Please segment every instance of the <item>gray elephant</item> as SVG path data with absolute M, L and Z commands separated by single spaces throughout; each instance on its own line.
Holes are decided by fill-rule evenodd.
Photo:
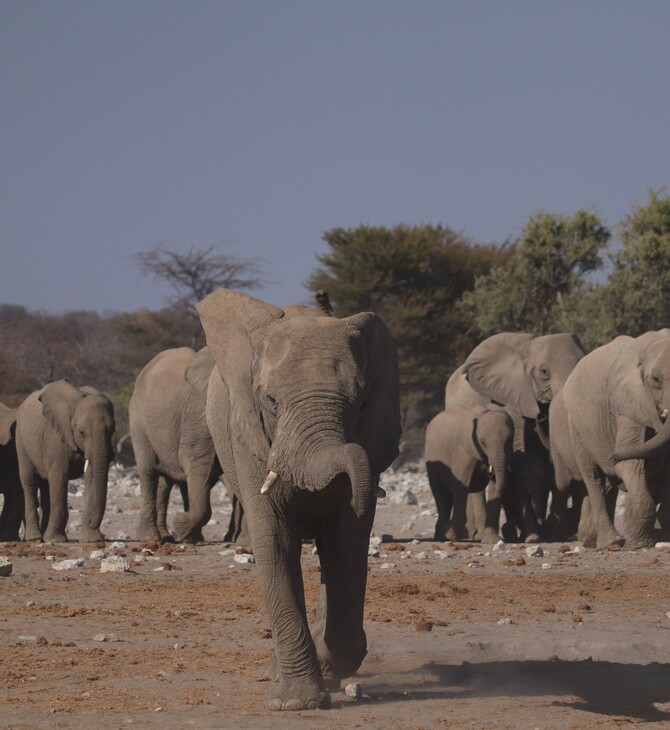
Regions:
M 505 493 L 513 445 L 514 429 L 513 421 L 504 409 L 477 406 L 471 409 L 449 408 L 436 415 L 428 425 L 425 438 L 425 460 L 430 487 L 436 503 L 438 515 L 435 531 L 435 540 L 457 540 L 467 537 L 466 528 L 467 495 L 471 492 L 483 493 L 488 485 L 485 509 L 476 509 L 475 520 L 478 534 L 482 542 L 494 543 L 499 540 L 498 526 L 503 497 Z M 475 507 L 483 506 L 483 501 L 474 503 Z
M 238 292 L 220 289 L 197 305 L 208 343 L 217 364 L 210 380 L 207 402 L 207 420 L 224 473 L 243 503 L 257 564 L 261 590 L 275 641 L 276 686 L 267 702 L 270 709 L 301 710 L 330 706 L 328 689 L 357 670 L 367 651 L 363 620 L 369 540 L 377 498 L 382 495 L 377 478 L 397 458 L 400 427 L 397 360 L 393 342 L 382 320 L 368 312 L 341 319 L 329 317 L 287 317 L 283 310 Z M 322 585 L 312 638 L 308 625 L 300 563 L 301 544 L 304 538 L 315 538 L 320 560 Z
M 624 543 L 631 548 L 649 547 L 656 542 L 655 525 L 657 517 L 666 536 L 670 527 L 670 502 L 667 495 L 670 485 L 670 421 L 667 417 L 670 400 L 670 331 L 666 329 L 633 338 L 622 336 L 590 353 L 577 365 L 565 384 L 563 395 L 570 437 L 569 448 L 554 447 L 565 463 L 571 463 L 570 472 L 581 477 L 588 494 L 597 547 Z M 608 489 L 616 485 L 627 492 L 623 537 L 615 530 L 607 502 Z
M 570 332 L 535 337 L 527 333 L 512 333 L 506 332 L 491 336 L 477 346 L 462 365 L 450 377 L 445 390 L 445 407 L 459 406 L 467 409 L 477 405 L 486 406 L 493 402 L 503 405 L 515 422 L 515 431 L 510 494 L 515 494 L 515 503 L 508 502 L 506 508 L 508 523 L 513 533 L 519 527 L 522 538 L 532 542 L 543 529 L 548 497 L 553 478 L 548 449 L 547 414 L 549 404 L 562 387 L 575 366 L 585 354 L 578 337 Z M 506 530 L 506 539 L 511 536 Z
M 23 517 L 23 492 L 19 476 L 15 437 L 17 408 L 11 408 L 0 402 L 0 492 L 3 496 L 4 501 L 0 518 L 0 542 L 19 540 L 19 533 Z
M 113 405 L 102 393 L 91 387 L 78 388 L 65 380 L 58 380 L 31 394 L 18 408 L 16 430 L 17 453 L 25 505 L 25 540 L 67 541 L 66 528 L 68 517 L 67 489 L 68 481 L 84 476 L 85 484 L 84 507 L 79 538 L 81 542 L 95 542 L 104 539 L 100 528 L 106 504 L 108 469 L 114 455 L 111 439 L 114 431 L 114 416 Z M 38 491 L 40 495 L 41 522 L 38 518 Z
M 138 375 L 128 409 L 131 438 L 140 480 L 142 499 L 137 537 L 141 540 L 165 540 L 171 538 L 165 520 L 171 487 L 177 483 L 182 493 L 185 511 L 174 516 L 173 528 L 178 540 L 193 541 L 202 540 L 202 529 L 211 517 L 210 492 L 222 473 L 207 425 L 205 414 L 207 386 L 215 361 L 206 347 L 196 352 L 187 346 L 164 351 L 155 356 Z

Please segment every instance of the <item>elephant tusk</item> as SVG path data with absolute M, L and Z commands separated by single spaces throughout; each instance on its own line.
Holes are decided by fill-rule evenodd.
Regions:
M 278 474 L 273 471 L 269 471 L 267 477 L 260 490 L 260 493 L 263 494 L 267 493 L 274 485 L 278 478 Z
M 489 465 L 487 471 L 489 478 L 492 478 L 494 474 L 494 470 L 492 465 Z
M 88 459 L 86 457 L 84 465 L 84 473 L 86 473 L 90 463 Z
M 660 415 L 661 421 L 665 423 L 666 420 L 668 416 L 668 409 L 664 409 Z
M 373 492 L 375 497 L 380 498 L 384 498 L 387 496 L 385 490 L 377 485 L 374 489 Z

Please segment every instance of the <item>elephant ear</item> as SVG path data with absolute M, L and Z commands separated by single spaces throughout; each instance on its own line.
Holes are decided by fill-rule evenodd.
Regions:
M 393 340 L 387 328 L 381 319 L 373 313 L 360 313 L 342 320 L 362 333 L 366 347 L 364 375 L 366 386 L 364 406 L 361 410 L 357 424 L 357 441 L 366 451 L 373 474 L 379 475 L 388 468 L 398 455 L 398 445 L 401 434 L 399 396 L 398 360 Z
M 638 424 L 658 430 L 662 427 L 655 401 L 643 378 L 643 369 L 646 350 L 651 343 L 659 339 L 659 333 L 649 332 L 635 339 L 619 337 L 610 345 L 620 348 L 607 373 L 607 391 L 610 395 L 612 404 L 617 413 L 622 415 Z
M 209 348 L 205 347 L 195 353 L 185 372 L 185 379 L 197 393 L 201 395 L 204 401 L 206 397 L 209 380 L 213 369 L 215 365 L 215 361 Z
M 468 381 L 476 391 L 496 402 L 514 409 L 526 417 L 534 419 L 539 414 L 539 409 L 526 368 L 522 352 L 523 345 L 532 339 L 532 335 L 525 333 L 499 333 L 488 338 L 475 348 L 465 361 L 463 368 Z
M 0 404 L 0 446 L 6 446 L 13 440 L 15 431 L 17 409 L 10 408 L 1 403 Z
M 62 441 L 73 451 L 77 451 L 77 447 L 74 441 L 71 422 L 73 417 L 76 404 L 84 395 L 80 390 L 66 380 L 58 380 L 44 387 L 38 399 L 42 404 L 43 414 L 50 426 L 57 431 Z
M 240 292 L 227 289 L 219 289 L 206 297 L 197 307 L 206 337 L 207 343 L 216 364 L 217 371 L 230 393 L 231 421 L 232 431 L 238 440 L 245 442 L 246 447 L 261 460 L 267 460 L 268 446 L 257 411 L 253 394 L 253 362 L 264 334 L 268 327 L 285 316 L 281 309 Z

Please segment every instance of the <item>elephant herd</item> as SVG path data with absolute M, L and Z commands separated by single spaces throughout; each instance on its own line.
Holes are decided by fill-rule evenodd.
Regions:
M 238 519 L 231 523 L 232 540 L 244 528 L 253 547 L 261 589 L 276 648 L 269 672 L 275 681 L 268 703 L 270 709 L 302 710 L 329 707 L 329 691 L 358 669 L 368 649 L 363 622 L 369 540 L 378 498 L 385 496 L 378 479 L 397 457 L 401 432 L 397 357 L 389 330 L 375 313 L 361 313 L 339 320 L 324 306 L 317 310 L 295 305 L 281 309 L 239 292 L 219 288 L 197 306 L 208 345 L 198 352 L 183 347 L 159 353 L 139 374 L 129 406 L 130 429 L 141 486 L 142 502 L 137 538 L 169 540 L 166 515 L 170 491 L 176 484 L 182 492 L 185 510 L 174 517 L 172 531 L 179 540 L 198 541 L 211 515 L 210 489 L 222 477 L 234 495 Z M 447 382 L 444 408 L 426 431 L 426 465 L 438 512 L 435 539 L 478 539 L 497 542 L 501 511 L 505 513 L 504 538 L 534 541 L 552 535 L 569 537 L 578 528 L 586 541 L 599 547 L 624 540 L 634 548 L 653 543 L 657 522 L 667 530 L 670 429 L 664 383 L 670 381 L 670 329 L 634 338 L 622 337 L 586 356 L 575 335 L 498 334 L 481 343 Z M 0 540 L 18 539 L 23 518 L 26 540 L 66 541 L 68 480 L 85 475 L 85 501 L 80 541 L 100 541 L 115 418 L 110 401 L 95 389 L 58 381 L 29 396 L 17 410 L 0 406 L 0 465 L 5 502 L 0 520 Z M 314 539 L 321 563 L 321 587 L 314 625 L 308 625 L 300 561 L 302 543 Z M 628 491 L 624 537 L 614 530 L 612 508 L 618 487 Z
M 426 469 L 438 512 L 435 540 L 477 538 L 484 542 L 497 542 L 501 508 L 505 510 L 504 539 L 513 540 L 568 539 L 576 533 L 586 546 L 624 545 L 630 548 L 649 547 L 670 533 L 670 328 L 632 337 L 622 336 L 586 355 L 575 335 L 565 333 L 534 337 L 527 334 L 501 333 L 484 340 L 452 375 L 446 385 L 445 408 L 427 426 L 425 446 Z M 614 510 L 619 489 L 626 492 L 623 536 L 614 528 Z

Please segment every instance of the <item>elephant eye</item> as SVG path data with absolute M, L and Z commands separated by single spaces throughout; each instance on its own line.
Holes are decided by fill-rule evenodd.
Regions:
M 545 380 L 549 380 L 550 376 L 550 374 L 549 369 L 545 366 L 541 366 L 539 369 L 540 376 Z
M 651 382 L 652 386 L 656 388 L 660 388 L 661 386 L 661 379 L 659 375 L 655 373 L 654 372 L 651 376 Z
M 275 395 L 268 391 L 265 395 L 266 402 L 268 406 L 273 412 L 276 411 L 278 405 L 278 401 Z
M 85 436 L 84 430 L 80 428 L 77 429 L 79 435 L 83 437 L 84 436 Z

